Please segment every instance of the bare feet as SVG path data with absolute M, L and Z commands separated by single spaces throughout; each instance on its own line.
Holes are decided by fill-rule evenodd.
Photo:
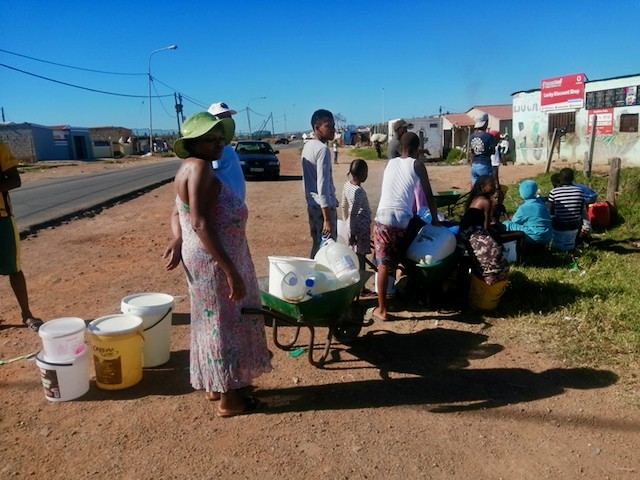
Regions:
M 207 400 L 212 401 L 216 401 L 220 400 L 221 396 L 219 392 L 205 392 L 205 396 Z
M 222 406 L 219 406 L 216 412 L 217 417 L 226 418 L 237 416 L 240 415 L 244 415 L 256 411 L 260 407 L 261 403 L 255 398 L 251 396 L 241 398 L 241 402 L 237 407 L 233 408 L 222 408 Z

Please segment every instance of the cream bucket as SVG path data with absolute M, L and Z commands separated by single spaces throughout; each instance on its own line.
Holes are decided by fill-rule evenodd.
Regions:
M 153 367 L 161 365 L 169 361 L 170 355 L 171 324 L 174 301 L 174 296 L 162 293 L 139 293 L 123 298 L 121 304 L 121 313 L 135 315 L 141 317 L 143 321 L 144 346 L 143 351 L 143 367 Z

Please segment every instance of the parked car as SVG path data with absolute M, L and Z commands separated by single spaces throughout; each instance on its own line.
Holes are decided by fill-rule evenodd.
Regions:
M 278 144 L 288 144 L 289 142 L 289 140 L 287 138 L 283 137 L 279 138 L 273 143 Z
M 260 141 L 238 141 L 235 147 L 235 150 L 239 158 L 242 169 L 245 177 L 267 177 L 277 180 L 280 176 L 280 162 L 276 155 L 280 152 L 273 149 L 268 142 Z

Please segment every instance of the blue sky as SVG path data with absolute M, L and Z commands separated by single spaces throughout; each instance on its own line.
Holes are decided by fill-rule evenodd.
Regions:
M 64 1 L 21 0 L 0 2 L 0 105 L 8 122 L 85 127 L 108 125 L 148 129 L 149 115 L 147 72 L 150 52 L 177 43 L 177 50 L 156 52 L 151 59 L 151 74 L 156 79 L 153 95 L 168 95 L 152 102 L 154 129 L 177 129 L 173 92 L 181 92 L 186 116 L 206 109 L 213 102 L 224 101 L 239 112 L 235 117 L 238 131 L 248 131 L 246 107 L 250 105 L 253 131 L 272 113 L 275 132 L 308 130 L 311 113 L 321 107 L 343 115 L 349 124 L 363 125 L 401 117 L 406 118 L 437 114 L 439 110 L 462 113 L 475 105 L 510 104 L 512 92 L 539 88 L 541 79 L 583 72 L 591 80 L 640 73 L 637 55 L 640 33 L 634 22 L 639 13 L 637 0 L 611 0 L 605 4 L 599 0 L 522 2 L 517 0 L 486 2 L 417 0 L 373 1 L 197 1 Z M 107 95 L 66 86 L 15 70 L 83 87 L 132 96 Z M 29 59 L 24 56 L 85 69 L 130 74 L 116 75 L 73 69 Z

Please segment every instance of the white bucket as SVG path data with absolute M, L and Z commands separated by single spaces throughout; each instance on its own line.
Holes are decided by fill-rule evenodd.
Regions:
M 75 317 L 66 317 L 47 321 L 41 326 L 38 332 L 43 344 L 44 353 L 49 361 L 54 361 L 67 360 L 80 354 L 84 351 L 86 323 L 83 319 Z
M 40 370 L 41 377 L 44 390 L 45 398 L 50 401 L 55 402 L 67 401 L 75 399 L 85 394 L 89 389 L 90 384 L 89 361 L 89 346 L 83 345 L 84 349 L 79 355 L 67 360 L 50 360 L 43 350 L 36 355 L 36 364 Z
M 161 365 L 169 361 L 170 357 L 170 348 L 171 326 L 174 297 L 163 293 L 140 293 L 127 296 L 121 300 L 121 313 L 135 315 L 143 318 L 143 333 L 144 337 L 143 356 L 143 367 L 153 367 Z
M 280 256 L 268 256 L 270 265 L 269 272 L 269 293 L 279 298 L 284 298 L 282 288 L 282 284 L 285 276 L 295 276 L 303 287 L 305 280 L 314 270 L 317 261 L 308 258 Z M 293 273 L 293 275 L 288 274 Z

